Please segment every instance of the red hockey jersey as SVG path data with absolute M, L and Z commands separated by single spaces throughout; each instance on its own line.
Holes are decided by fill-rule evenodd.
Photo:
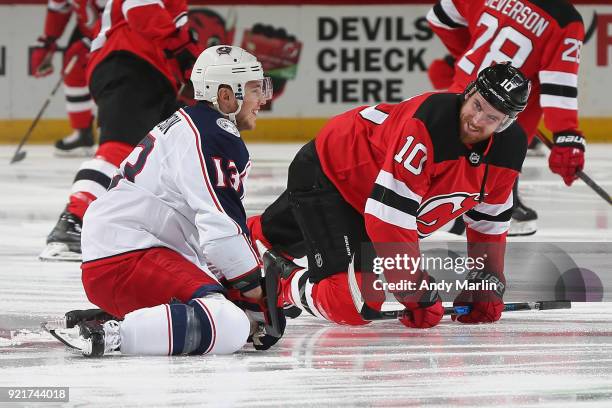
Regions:
M 527 145 L 526 135 L 517 124 L 483 142 L 470 146 L 463 144 L 459 138 L 459 115 L 463 99 L 459 93 L 427 93 L 410 99 L 396 105 L 383 104 L 355 109 L 335 117 L 322 129 L 315 141 L 318 155 L 324 172 L 347 201 L 364 216 L 368 235 L 373 242 L 417 242 L 419 237 L 425 237 L 462 214 L 467 225 L 468 240 L 472 242 L 505 242 L 513 205 L 512 187 L 524 161 Z
M 584 28 L 581 16 L 567 0 L 440 0 L 426 15 L 431 27 L 456 59 L 454 83 L 450 91 L 461 92 L 469 82 L 475 79 L 479 71 L 495 62 L 511 61 L 533 84 L 528 106 L 518 119 L 519 123 L 530 137 L 534 135 L 543 112 L 546 127 L 554 132 L 577 129 L 577 87 L 580 52 L 584 37 Z
M 44 34 L 46 38 L 59 38 L 63 33 L 72 15 L 76 15 L 76 23 L 79 30 L 87 39 L 93 39 L 99 29 L 99 18 L 107 0 L 49 0 L 45 21 Z
M 187 23 L 187 0 L 109 0 L 102 15 L 101 28 L 98 35 L 93 41 L 91 47 L 92 56 L 87 71 L 88 81 L 96 66 L 110 54 L 117 51 L 127 51 L 145 60 L 167 77 L 172 86 L 177 90 L 177 80 L 173 73 L 172 62 L 165 54 L 164 49 L 175 49 L 181 40 L 182 34 L 179 29 Z

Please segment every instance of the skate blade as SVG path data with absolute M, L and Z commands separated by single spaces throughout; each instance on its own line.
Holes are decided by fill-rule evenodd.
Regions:
M 56 157 L 67 158 L 73 158 L 92 157 L 94 153 L 94 147 L 79 147 L 69 150 L 62 150 L 55 148 L 54 150 L 54 154 Z
M 507 235 L 511 237 L 518 236 L 529 236 L 534 234 L 537 232 L 537 228 L 536 221 L 528 221 L 518 222 L 512 219 L 509 230 Z
M 71 351 L 76 353 L 81 354 L 84 346 L 84 340 L 80 335 L 79 328 L 75 327 L 70 329 L 66 328 L 66 323 L 65 318 L 41 323 L 41 328 L 46 331 L 63 344 Z
M 79 253 L 70 250 L 66 244 L 60 243 L 49 243 L 39 256 L 39 260 L 44 261 L 58 261 L 81 262 L 82 260 L 82 255 Z

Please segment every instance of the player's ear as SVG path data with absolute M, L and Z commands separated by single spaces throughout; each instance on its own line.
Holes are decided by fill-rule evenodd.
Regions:
M 230 102 L 233 98 L 233 93 L 230 87 L 229 86 L 221 85 L 218 89 L 217 95 L 218 101 Z

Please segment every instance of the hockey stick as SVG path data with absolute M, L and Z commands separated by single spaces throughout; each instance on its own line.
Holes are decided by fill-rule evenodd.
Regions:
M 576 171 L 576 175 L 592 189 L 602 198 L 609 204 L 612 204 L 612 200 L 609 194 L 591 178 L 581 170 Z M 551 150 L 554 144 L 538 129 L 536 134 L 541 141 Z
M 535 310 L 571 309 L 571 301 L 538 301 L 536 302 L 526 302 L 504 303 L 504 312 L 514 311 Z M 364 306 L 360 314 L 364 320 L 372 321 L 379 320 L 391 320 L 398 319 L 404 313 L 405 307 L 400 310 L 384 311 L 378 311 L 371 308 L 364 304 Z M 472 310 L 472 306 L 450 306 L 448 307 L 444 307 L 444 315 L 461 315 L 468 314 Z
M 357 310 L 363 319 L 369 321 L 398 319 L 404 312 L 405 306 L 398 302 L 395 302 L 388 305 L 386 303 L 382 305 L 381 311 L 374 310 L 367 305 L 363 299 L 356 277 L 353 259 L 348 268 L 348 276 L 350 293 L 354 304 Z M 505 303 L 503 312 L 527 310 L 541 310 L 564 309 L 571 309 L 571 301 L 539 301 L 535 302 Z M 453 306 L 444 308 L 444 315 L 458 315 L 467 314 L 472 310 L 472 306 Z
M 49 96 L 48 96 L 40 110 L 30 126 L 28 130 L 22 138 L 10 162 L 12 164 L 23 160 L 26 156 L 26 151 L 21 149 L 27 141 L 49 104 L 51 100 L 59 88 L 62 83 L 65 76 L 70 73 L 76 63 L 77 57 L 75 54 L 69 62 L 64 70 L 63 70 L 61 75 Z

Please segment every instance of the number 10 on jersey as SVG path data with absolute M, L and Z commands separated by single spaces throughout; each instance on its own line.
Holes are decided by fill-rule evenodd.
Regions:
M 421 143 L 414 143 L 415 139 L 414 136 L 407 136 L 405 143 L 399 152 L 394 156 L 394 160 L 398 163 L 402 163 L 405 168 L 414 175 L 418 175 L 422 172 L 424 163 L 427 157 L 427 148 Z

